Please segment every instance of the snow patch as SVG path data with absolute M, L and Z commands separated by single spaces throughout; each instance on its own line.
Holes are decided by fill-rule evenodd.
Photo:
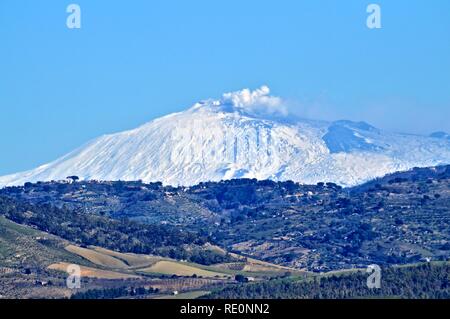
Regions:
M 83 179 L 112 180 L 142 180 L 146 182 L 161 182 L 165 184 L 189 186 L 201 182 L 237 178 L 271 179 L 276 181 L 291 180 L 301 183 L 333 182 L 346 186 L 351 186 L 399 170 L 450 163 L 450 141 L 439 134 L 433 137 L 389 133 L 377 129 L 364 122 L 339 121 L 334 123 L 300 120 L 287 121 L 273 114 L 288 114 L 281 99 L 270 95 L 269 87 L 264 86 L 254 91 L 248 89 L 224 94 L 221 100 L 209 100 L 198 103 L 189 110 L 159 118 L 131 131 L 102 136 L 57 160 L 31 171 L 0 177 L 0 186 L 21 185 L 28 182 L 63 180 L 68 176 L 76 175 Z

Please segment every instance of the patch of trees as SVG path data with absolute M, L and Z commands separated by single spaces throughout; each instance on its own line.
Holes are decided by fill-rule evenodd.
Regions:
M 168 225 L 142 224 L 124 219 L 116 220 L 98 215 L 86 213 L 81 210 L 70 210 L 64 207 L 60 209 L 49 204 L 35 205 L 20 202 L 0 195 L 0 214 L 17 223 L 31 226 L 40 230 L 60 237 L 77 244 L 86 246 L 93 245 L 123 252 L 128 252 L 140 254 L 159 254 L 179 259 L 185 259 L 205 264 L 218 263 L 228 261 L 231 257 L 214 252 L 204 252 L 200 249 L 185 249 L 183 245 L 204 245 L 208 239 L 192 232 L 183 231 L 173 226 Z
M 249 284 L 242 284 L 229 287 L 214 292 L 206 297 L 213 299 L 344 299 L 367 298 L 397 298 L 420 299 L 450 299 L 450 280 L 448 276 L 450 272 L 450 265 L 440 265 L 424 264 L 419 266 L 384 269 L 382 273 L 381 289 L 368 289 L 367 284 L 367 274 L 362 272 L 337 276 L 319 277 L 301 282 L 295 282 L 291 280 L 278 280 Z
M 122 297 L 132 297 L 145 296 L 158 293 L 159 289 L 141 287 L 137 288 L 121 287 L 116 288 L 96 289 L 86 290 L 88 291 L 77 292 L 72 295 L 70 299 L 116 299 Z

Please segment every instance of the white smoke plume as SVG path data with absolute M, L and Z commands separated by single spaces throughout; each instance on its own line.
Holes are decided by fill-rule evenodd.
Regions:
M 281 98 L 270 95 L 270 90 L 268 86 L 263 86 L 260 88 L 255 90 L 245 89 L 239 91 L 223 94 L 221 102 L 223 104 L 231 105 L 235 108 L 252 113 L 274 115 L 287 115 L 289 110 L 283 105 L 283 101 Z

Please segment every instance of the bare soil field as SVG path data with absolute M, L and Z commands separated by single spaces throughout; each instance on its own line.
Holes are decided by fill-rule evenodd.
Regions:
M 113 257 L 125 262 L 129 267 L 134 268 L 140 268 L 149 267 L 162 259 L 158 256 L 142 255 L 135 254 L 129 253 L 122 253 L 114 251 L 99 247 L 92 247 L 92 249 L 99 253 Z
M 210 271 L 199 268 L 178 262 L 162 260 L 152 266 L 147 268 L 141 269 L 142 272 L 147 273 L 152 273 L 165 274 L 169 275 L 174 274 L 178 276 L 193 276 L 194 274 L 198 276 L 213 278 L 216 277 L 226 277 L 227 275 L 223 273 Z
M 99 269 L 90 267 L 81 266 L 81 276 L 90 278 L 111 279 L 130 279 L 137 278 L 135 279 L 141 278 L 140 276 L 112 271 Z M 53 265 L 48 266 L 48 269 L 66 272 L 69 265 L 70 264 L 61 262 L 62 263 L 51 264 Z
M 93 250 L 72 245 L 70 245 L 64 248 L 70 252 L 78 255 L 84 258 L 97 265 L 110 268 L 119 269 L 125 269 L 129 266 L 123 261 L 114 257 Z

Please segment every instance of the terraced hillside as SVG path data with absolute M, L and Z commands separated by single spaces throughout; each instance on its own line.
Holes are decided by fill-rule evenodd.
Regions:
M 148 298 L 156 297 L 163 298 L 171 295 L 173 291 L 180 291 L 183 295 L 195 297 L 200 295 L 200 291 L 205 293 L 217 286 L 225 286 L 235 282 L 234 278 L 238 274 L 254 277 L 263 280 L 271 276 L 283 276 L 286 271 L 280 269 L 275 265 L 267 265 L 266 272 L 255 272 L 250 269 L 244 269 L 247 264 L 244 258 L 238 256 L 241 260 L 242 268 L 234 270 L 225 263 L 223 269 L 218 266 L 207 266 L 158 256 L 128 253 L 122 253 L 95 246 L 81 247 L 61 238 L 38 230 L 28 226 L 20 225 L 0 216 L 0 298 L 67 298 L 71 296 L 96 296 L 120 292 L 131 298 L 143 297 Z M 82 288 L 74 290 L 67 289 L 68 265 L 80 265 Z M 132 291 L 145 292 L 142 296 Z M 248 263 L 248 266 L 254 264 L 256 260 Z M 298 273 L 293 268 L 292 273 Z
M 450 165 L 396 173 L 354 188 L 344 189 L 334 184 L 300 185 L 290 182 L 261 181 L 244 179 L 212 183 L 203 183 L 189 188 L 164 186 L 160 183 L 146 184 L 139 182 L 55 182 L 31 184 L 0 190 L 0 196 L 36 207 L 50 207 L 59 211 L 52 216 L 67 218 L 55 224 L 54 231 L 63 236 L 70 236 L 76 228 L 78 244 L 96 245 L 124 252 L 150 253 L 206 265 L 237 262 L 229 252 L 287 267 L 315 271 L 326 271 L 366 266 L 372 263 L 383 265 L 415 263 L 426 260 L 447 260 L 450 256 Z M 103 227 L 89 228 L 96 235 L 85 238 L 79 227 L 59 227 L 73 222 L 73 213 L 77 216 L 76 222 L 84 218 L 83 228 L 103 220 L 117 220 L 108 224 L 119 225 L 126 219 L 127 234 L 119 232 L 114 236 Z M 32 216 L 28 219 L 22 211 L 14 220 L 49 226 Z M 221 247 L 222 252 L 198 248 L 208 242 Z M 144 227 L 151 227 L 158 236 L 140 236 Z M 126 240 L 115 240 L 125 235 Z

